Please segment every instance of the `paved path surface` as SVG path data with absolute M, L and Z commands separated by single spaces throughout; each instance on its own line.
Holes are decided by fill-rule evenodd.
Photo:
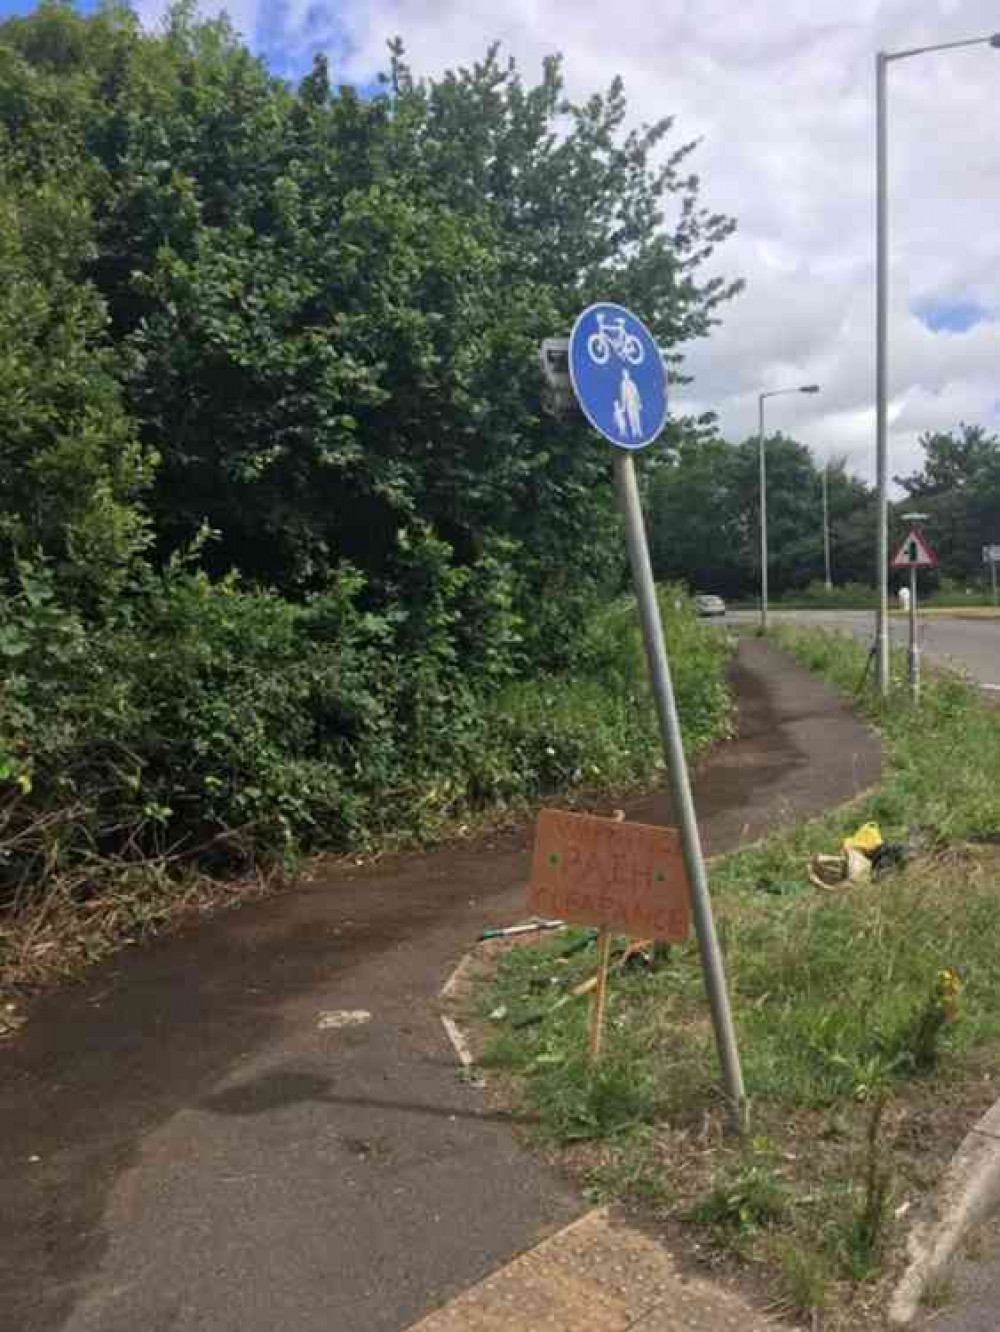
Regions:
M 921 647 L 930 659 L 953 664 L 966 671 L 983 686 L 1000 692 L 1000 619 L 963 619 L 959 617 L 934 615 L 921 619 Z M 833 628 L 849 632 L 869 643 L 874 640 L 874 615 L 870 612 L 844 611 L 771 611 L 770 616 L 773 623 Z M 894 643 L 905 648 L 908 643 L 908 623 L 900 617 L 893 617 L 890 626 Z M 757 612 L 732 612 L 728 618 L 738 625 L 757 624 Z
M 583 1210 L 580 1199 L 518 1146 L 510 1126 L 484 1110 L 480 1093 L 460 1081 L 434 1007 L 438 987 L 483 925 L 508 921 L 522 913 L 528 841 L 524 832 L 389 861 L 355 873 L 327 871 L 294 893 L 248 906 L 142 949 L 123 953 L 82 982 L 35 1003 L 26 1029 L 0 1053 L 0 1332 L 399 1332 L 445 1299 L 467 1288 Z M 871 784 L 879 766 L 878 742 L 823 685 L 758 640 L 742 643 L 735 675 L 741 703 L 742 737 L 705 763 L 695 785 L 709 849 L 718 853 L 766 832 L 779 818 L 815 811 Z M 371 1012 L 370 1022 L 341 1028 L 330 1015 L 346 1010 Z M 665 804 L 654 799 L 631 807 L 632 817 L 663 817 Z

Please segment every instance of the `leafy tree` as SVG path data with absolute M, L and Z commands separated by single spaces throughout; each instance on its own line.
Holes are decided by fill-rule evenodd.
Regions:
M 107 337 L 103 301 L 80 275 L 91 245 L 89 208 L 55 171 L 31 182 L 9 169 L 0 175 L 0 531 L 9 562 L 40 552 L 57 563 L 67 594 L 91 607 L 116 595 L 147 542 L 147 520 L 139 501 L 150 480 L 155 456 L 142 446 L 124 406 Z
M 648 489 L 654 566 L 658 576 L 685 580 L 690 586 L 733 596 L 758 596 L 760 576 L 759 452 L 756 437 L 734 446 L 717 436 L 701 434 L 681 442 L 671 460 L 655 469 Z M 803 588 L 824 578 L 820 469 L 807 447 L 779 433 L 766 440 L 769 544 L 769 586 L 775 595 Z M 834 581 L 872 584 L 875 533 L 875 494 L 862 480 L 848 473 L 843 459 L 828 466 L 828 489 Z
M 984 427 L 961 424 L 957 432 L 927 432 L 918 440 L 924 452 L 924 463 L 920 471 L 896 480 L 911 499 L 920 500 L 966 490 L 974 484 L 983 470 L 995 461 L 1000 448 L 1000 438 L 988 435 Z
M 161 457 L 149 499 L 161 559 L 190 542 L 206 521 L 221 536 L 205 556 L 216 573 L 232 568 L 298 595 L 321 586 L 345 559 L 367 572 L 369 598 L 384 605 L 406 573 L 410 535 L 423 523 L 469 567 L 501 546 L 515 570 L 528 654 L 568 650 L 566 627 L 598 589 L 614 583 L 621 567 L 605 450 L 573 425 L 540 417 L 537 346 L 542 336 L 566 329 L 581 305 L 599 296 L 633 303 L 643 311 L 680 376 L 682 343 L 707 333 L 739 285 L 707 271 L 714 251 L 735 224 L 703 206 L 690 143 L 674 143 L 671 119 L 630 131 L 622 82 L 578 105 L 566 98 L 559 59 L 548 59 L 534 86 L 494 48 L 472 67 L 421 80 L 393 43 L 381 95 L 367 99 L 334 83 L 325 59 L 293 91 L 247 52 L 225 21 L 200 22 L 189 3 L 174 6 L 162 35 L 144 34 L 127 10 L 109 8 L 88 19 L 50 2 L 32 16 L 0 28 L 0 47 L 10 51 L 32 93 L 3 119 L 9 135 L 38 154 L 53 122 L 88 174 L 94 245 L 85 270 L 106 303 L 128 407 L 147 449 Z
M 727 596 L 738 596 L 746 590 L 748 570 L 753 566 L 750 550 L 751 535 L 741 516 L 737 500 L 739 460 L 734 449 L 718 436 L 683 441 L 672 457 L 654 471 L 649 484 L 648 497 L 651 554 L 656 575 L 661 580 L 684 580 L 694 589 L 709 590 Z
M 1000 539 L 1000 439 L 980 426 L 963 425 L 953 432 L 927 432 L 920 440 L 925 459 L 921 470 L 897 481 L 907 493 L 907 506 L 917 506 L 928 514 L 927 530 L 941 562 L 940 572 L 949 577 L 963 581 L 982 575 L 981 547 Z
M 821 506 L 819 477 L 811 454 L 805 446 L 778 432 L 766 439 L 769 582 L 775 593 L 805 586 L 823 575 Z M 755 570 L 755 581 L 759 579 L 759 454 L 757 438 L 751 438 L 738 445 L 736 487 L 738 510 Z
M 383 823 L 418 831 L 491 799 L 520 798 L 583 780 L 594 707 L 609 718 L 611 772 L 635 775 L 635 691 L 622 687 L 622 717 L 605 708 L 610 677 L 594 675 L 594 601 L 621 586 L 623 560 L 606 448 L 578 423 L 542 417 L 537 346 L 595 298 L 624 300 L 643 311 L 679 378 L 685 342 L 708 334 L 739 285 L 713 273 L 714 251 L 735 225 L 703 205 L 690 144 L 677 140 L 670 120 L 630 130 L 622 82 L 578 105 L 567 98 L 557 57 L 534 85 L 493 48 L 474 66 L 422 80 L 393 43 L 382 90 L 372 98 L 340 85 L 323 58 L 296 89 L 273 75 L 223 20 L 201 21 L 193 0 L 175 4 L 155 34 L 115 0 L 84 16 L 64 0 L 46 0 L 29 16 L 0 22 L 0 601 L 0 842 L 19 849 L 0 856 L 0 910 L 56 863 L 80 873 L 64 900 L 92 890 L 91 856 L 206 845 L 282 851 L 303 844 L 358 844 Z M 725 721 L 718 646 L 689 626 L 682 694 L 697 735 L 716 734 Z M 617 620 L 595 617 L 619 658 L 635 656 Z M 556 680 L 542 707 L 518 708 L 539 675 Z M 679 423 L 649 471 L 693 431 Z M 581 686 L 564 718 L 551 702 Z
M 831 565 L 835 585 L 848 583 L 872 587 L 875 582 L 875 557 L 877 522 L 877 495 L 874 489 L 861 479 L 848 472 L 845 458 L 834 458 L 827 465 L 827 487 L 831 545 Z

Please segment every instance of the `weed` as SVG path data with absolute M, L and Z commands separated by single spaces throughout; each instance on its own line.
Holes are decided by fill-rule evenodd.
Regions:
M 762 1230 L 771 1229 L 786 1220 L 791 1209 L 788 1188 L 765 1162 L 742 1164 L 734 1173 L 715 1183 L 709 1192 L 691 1211 L 691 1219 L 699 1224 L 735 1232 L 742 1238 L 750 1238 Z
M 586 1177 L 587 1192 L 591 1199 L 598 1202 L 624 1197 L 639 1201 L 660 1209 L 674 1198 L 676 1190 L 664 1157 L 658 1150 L 655 1131 L 649 1126 L 643 1125 L 616 1140 L 612 1145 L 605 1159 L 588 1171 Z
M 946 1025 L 958 1017 L 961 984 L 958 975 L 953 968 L 944 968 L 938 973 L 931 993 L 914 1026 L 911 1044 L 912 1057 L 918 1070 L 927 1071 L 937 1066 L 940 1054 L 940 1037 Z
M 892 1167 L 886 1162 L 882 1128 L 887 1096 L 882 1092 L 872 1105 L 867 1127 L 864 1184 L 862 1203 L 848 1230 L 848 1263 L 851 1274 L 858 1280 L 867 1275 L 877 1266 L 884 1247 L 891 1199 Z
M 656 1109 L 655 1083 L 648 1069 L 638 1068 L 629 1060 L 611 1052 L 594 1066 L 582 1050 L 564 1061 L 552 1059 L 536 1061 L 537 1075 L 531 1084 L 529 1100 L 538 1111 L 548 1132 L 559 1141 L 568 1142 L 611 1136 L 652 1120 Z
M 929 1310 L 941 1310 L 953 1301 L 955 1293 L 954 1282 L 951 1276 L 946 1273 L 940 1273 L 930 1278 L 921 1295 L 921 1305 Z
M 820 1312 L 826 1309 L 830 1301 L 833 1276 L 829 1255 L 822 1250 L 803 1243 L 797 1239 L 783 1238 L 775 1243 L 773 1251 L 785 1300 L 793 1313 L 802 1316 Z
M 979 1225 L 967 1233 L 962 1243 L 962 1252 L 965 1258 L 972 1262 L 979 1262 L 984 1258 L 987 1252 L 990 1234 L 986 1227 Z
M 503 1068 L 513 1072 L 527 1071 L 535 1056 L 530 1045 L 515 1033 L 505 1032 L 495 1038 L 479 1059 L 479 1064 L 483 1069 Z

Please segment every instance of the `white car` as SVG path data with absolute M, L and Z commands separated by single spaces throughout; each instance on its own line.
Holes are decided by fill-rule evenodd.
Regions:
M 726 607 L 722 598 L 713 594 L 695 594 L 695 607 L 698 615 L 707 617 L 726 616 Z

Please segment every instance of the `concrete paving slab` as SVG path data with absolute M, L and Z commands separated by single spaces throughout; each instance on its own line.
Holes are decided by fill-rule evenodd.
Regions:
M 673 1257 L 654 1239 L 602 1207 L 590 1213 L 413 1326 L 411 1332 L 599 1332 L 777 1332 L 782 1326 L 748 1305 L 742 1298 L 706 1278 L 681 1271 Z

